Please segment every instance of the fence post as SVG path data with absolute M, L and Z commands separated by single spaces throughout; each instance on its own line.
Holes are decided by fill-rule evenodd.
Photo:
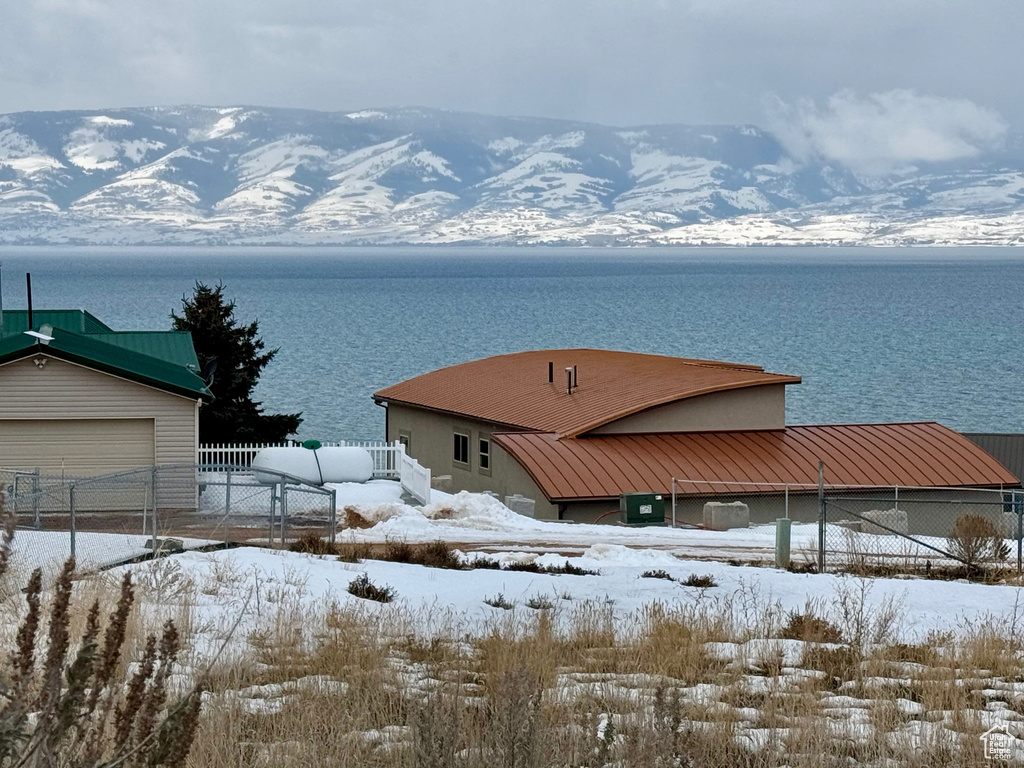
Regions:
M 225 497 L 225 517 L 229 516 L 231 511 L 231 486 L 232 470 L 229 464 L 227 468 L 226 488 Z
M 1024 540 L 1024 493 L 1014 492 L 1013 496 L 1017 522 L 1016 538 L 1017 540 L 1017 569 L 1019 575 L 1022 570 L 1022 540 Z
M 671 479 L 671 528 L 677 528 L 676 503 L 676 481 L 673 475 Z
M 287 485 L 282 481 L 281 488 L 281 542 L 283 548 L 287 546 Z
M 147 494 L 146 502 L 143 512 L 143 519 L 142 534 L 146 535 L 149 530 L 150 519 L 150 512 L 154 499 L 154 477 L 155 467 L 151 468 L 146 490 Z
M 151 528 L 152 536 L 152 550 L 155 554 L 157 550 L 157 534 L 158 536 L 157 523 L 158 519 L 157 512 L 157 502 L 158 498 L 157 487 L 157 467 L 153 466 L 151 472 L 151 489 L 152 511 L 152 524 Z
M 75 485 L 72 483 L 69 489 L 69 511 L 70 519 L 69 523 L 70 533 L 70 554 L 71 558 L 76 558 L 76 513 L 75 490 Z
M 274 541 L 275 517 L 278 494 L 279 484 L 275 483 L 271 486 L 271 503 L 269 520 L 268 543 L 272 548 Z
M 281 483 L 281 547 L 288 547 L 288 485 Z
M 337 490 L 332 488 L 331 493 L 330 522 L 329 542 L 333 545 L 336 543 L 336 515 L 337 507 L 336 503 L 337 499 Z
M 818 557 L 818 573 L 824 573 L 826 552 L 825 544 L 826 526 L 826 504 L 824 492 L 824 461 L 819 461 L 818 470 L 818 489 L 819 511 L 818 532 L 819 536 Z
M 41 528 L 40 507 L 40 468 L 36 467 L 33 474 L 33 506 L 34 526 L 37 530 Z

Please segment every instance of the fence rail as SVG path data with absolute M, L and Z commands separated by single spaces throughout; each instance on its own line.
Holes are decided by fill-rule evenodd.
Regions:
M 274 443 L 200 444 L 198 452 L 198 464 L 205 466 L 225 466 L 248 467 L 258 452 L 265 448 L 288 447 L 300 447 L 302 443 L 294 440 Z M 383 454 L 393 447 L 384 441 L 359 440 L 321 442 L 322 447 L 365 447 L 374 457 L 376 469 L 379 460 L 385 470 L 387 461 Z
M 339 441 L 321 443 L 321 447 L 361 447 L 369 453 L 373 462 L 373 479 L 399 480 L 405 491 L 422 504 L 430 503 L 431 472 L 405 453 L 405 446 L 397 441 L 391 444 L 381 441 Z M 293 442 L 256 444 L 204 444 L 199 447 L 199 466 L 213 468 L 227 466 L 243 468 L 249 467 L 258 452 L 265 448 L 288 447 L 300 447 L 301 443 Z
M 431 497 L 431 470 L 422 466 L 414 459 L 405 453 L 404 446 L 400 443 L 396 443 L 394 447 L 399 469 L 399 479 L 403 488 L 418 501 L 422 504 L 429 504 Z

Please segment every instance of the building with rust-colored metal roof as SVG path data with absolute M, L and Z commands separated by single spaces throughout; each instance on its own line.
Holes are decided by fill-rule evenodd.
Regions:
M 387 439 L 404 442 L 409 453 L 452 490 L 489 491 L 505 497 L 517 494 L 534 500 L 537 518 L 589 521 L 617 508 L 620 495 L 641 492 L 668 494 L 671 486 L 692 501 L 690 515 L 705 500 L 727 500 L 756 493 L 777 499 L 803 495 L 807 503 L 793 514 L 797 519 L 815 516 L 819 461 L 824 461 L 826 485 L 863 488 L 998 488 L 1019 486 L 1018 479 L 988 453 L 958 433 L 936 423 L 803 426 L 785 425 L 785 389 L 800 377 L 766 372 L 759 366 L 595 349 L 526 351 L 477 360 L 433 371 L 378 391 L 373 399 L 387 409 Z M 761 516 L 772 519 L 792 509 L 764 503 Z
M 825 461 L 825 481 L 829 486 L 882 487 L 992 487 L 1017 486 L 1017 478 L 990 455 L 962 435 L 936 422 L 893 424 L 791 426 L 779 431 L 759 432 L 689 433 L 605 436 L 574 440 L 560 439 L 552 433 L 495 434 L 494 442 L 521 464 L 547 498 L 556 502 L 617 499 L 624 493 L 650 491 L 669 493 L 671 478 L 677 478 L 676 489 L 682 494 L 746 493 L 754 483 L 760 492 L 787 487 L 812 488 L 818 484 L 818 461 Z
M 530 351 L 485 358 L 432 371 L 376 392 L 373 398 L 379 403 L 402 405 L 468 417 L 499 426 L 556 433 L 560 436 L 576 437 L 626 417 L 666 405 L 713 394 L 770 387 L 776 404 L 762 428 L 783 427 L 778 419 L 784 417 L 784 385 L 800 383 L 800 377 L 769 373 L 757 366 L 598 349 L 571 349 Z

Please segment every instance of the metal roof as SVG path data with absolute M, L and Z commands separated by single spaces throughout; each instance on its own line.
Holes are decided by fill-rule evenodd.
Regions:
M 9 335 L 0 339 L 0 365 L 34 355 L 48 355 L 187 397 L 212 400 L 213 396 L 201 378 L 187 367 L 100 340 L 100 335 L 81 335 L 55 326 L 50 334 L 54 338 L 46 344 L 28 334 Z
M 1019 485 L 1018 478 L 964 436 L 940 424 L 928 423 L 796 426 L 776 431 L 681 433 L 560 438 L 551 433 L 506 433 L 493 435 L 493 441 L 518 461 L 551 501 L 613 499 L 627 492 L 670 492 L 671 478 L 693 481 L 676 486 L 683 494 L 742 493 L 801 484 L 816 485 L 819 459 L 825 462 L 825 482 L 830 485 L 885 487 L 993 487 Z M 763 483 L 758 490 L 740 483 Z
M 178 365 L 199 367 L 190 333 L 179 331 L 115 331 L 86 310 L 33 310 L 33 321 L 35 330 L 48 323 L 51 327 L 62 329 L 167 361 Z M 4 310 L 3 315 L 3 337 L 22 334 L 28 329 L 27 310 Z
M 556 433 L 561 436 L 575 436 L 634 413 L 659 405 L 714 392 L 765 385 L 800 383 L 800 377 L 768 373 L 758 366 L 597 349 L 562 349 L 529 351 L 491 357 L 435 370 L 378 391 L 373 395 L 377 402 L 393 402 L 462 415 L 510 427 Z M 565 369 L 576 365 L 578 387 L 568 394 Z M 553 383 L 548 380 L 549 362 L 554 365 Z
M 44 310 L 33 310 L 33 320 L 36 328 L 43 324 L 49 324 L 54 327 L 61 328 L 80 334 L 103 333 L 110 333 L 114 331 L 89 312 L 80 309 Z M 28 329 L 28 310 L 3 310 L 3 335 L 19 334 Z
M 1004 433 L 965 433 L 966 437 L 990 454 L 1011 472 L 1019 477 L 1024 479 L 1024 434 Z
M 186 331 L 123 331 L 108 333 L 89 333 L 90 338 L 163 360 L 181 366 L 193 366 L 197 372 L 199 365 L 192 339 L 191 333 Z

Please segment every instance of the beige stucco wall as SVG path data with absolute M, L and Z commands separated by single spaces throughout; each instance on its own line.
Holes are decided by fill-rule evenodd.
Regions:
M 713 393 L 667 404 L 636 413 L 592 430 L 588 435 L 700 431 L 777 430 L 785 428 L 785 385 L 774 384 Z
M 557 519 L 557 508 L 549 503 L 523 468 L 507 454 L 491 442 L 491 465 L 488 471 L 479 466 L 478 441 L 482 439 L 490 440 L 493 432 L 508 432 L 509 428 L 491 423 L 391 403 L 388 407 L 387 428 L 387 441 L 392 442 L 404 436 L 409 439 L 408 454 L 430 469 L 436 484 L 441 488 L 439 477 L 451 476 L 450 486 L 451 491 L 495 492 L 502 498 L 517 493 L 535 500 L 537 517 Z M 454 461 L 453 440 L 456 432 L 470 436 L 469 464 L 458 464 Z
M 197 401 L 44 355 L 0 365 L 0 420 L 64 419 L 87 420 L 126 419 L 153 419 L 154 435 L 153 455 L 156 465 L 193 464 L 197 461 Z M 195 507 L 186 494 L 176 492 L 172 497 L 166 494 L 160 504 Z M 18 456 L 0 456 L 0 466 L 18 466 Z M 32 362 L 38 357 L 47 357 L 42 370 Z M 140 457 L 140 465 L 149 464 L 149 457 Z

